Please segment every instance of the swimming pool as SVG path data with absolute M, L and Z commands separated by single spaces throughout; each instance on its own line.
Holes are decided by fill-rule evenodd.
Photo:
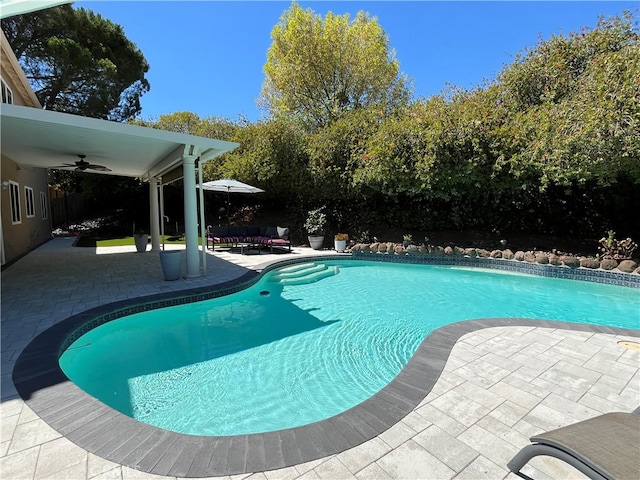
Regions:
M 640 298 L 636 289 L 467 268 L 327 261 L 270 272 L 251 288 L 218 299 L 132 315 L 104 324 L 76 340 L 60 358 L 60 366 L 76 384 L 112 407 L 139 420 L 174 431 L 203 435 L 226 435 L 271 431 L 308 424 L 337 414 L 366 399 L 387 385 L 402 369 L 428 333 L 450 323 L 473 318 L 524 317 L 638 328 Z

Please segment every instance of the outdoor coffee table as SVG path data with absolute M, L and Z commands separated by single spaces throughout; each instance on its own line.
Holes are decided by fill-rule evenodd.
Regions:
M 260 245 L 256 243 L 248 242 L 239 242 L 241 243 L 236 243 L 236 246 L 240 247 L 240 251 L 241 255 L 245 255 L 245 249 L 257 248 L 260 255 Z

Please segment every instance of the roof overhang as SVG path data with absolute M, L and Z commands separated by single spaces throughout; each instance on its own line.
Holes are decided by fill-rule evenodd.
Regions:
M 52 7 L 67 3 L 72 3 L 71 0 L 0 0 L 0 17 L 4 18 L 16 15 L 27 13 Z
M 94 172 L 104 174 L 137 177 L 147 181 L 150 177 L 160 177 L 181 165 L 186 146 L 203 163 L 238 147 L 237 143 L 103 120 L 3 103 L 0 113 L 1 123 L 1 154 L 19 164 L 44 168 L 49 168 L 65 164 L 74 164 L 79 154 L 86 155 L 86 161 L 108 167 L 112 172 Z

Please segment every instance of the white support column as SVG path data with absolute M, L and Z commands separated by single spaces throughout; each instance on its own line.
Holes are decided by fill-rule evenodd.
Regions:
M 158 194 L 158 181 L 157 177 L 151 177 L 149 180 L 150 212 L 150 230 L 152 247 L 151 251 L 160 251 L 160 216 Z
M 207 266 L 207 235 L 206 231 L 207 227 L 205 223 L 205 209 L 203 188 L 198 188 L 198 199 L 200 214 L 200 227 L 201 249 L 202 271 L 202 276 L 206 276 Z M 199 160 L 197 169 L 198 173 L 198 185 L 203 185 L 203 165 L 201 160 Z
M 198 249 L 197 210 L 196 184 L 195 167 L 195 161 L 198 156 L 197 148 L 191 145 L 185 145 L 183 157 L 183 174 L 184 196 L 185 233 L 186 247 L 186 278 L 193 278 L 201 276 L 200 267 L 200 261 Z

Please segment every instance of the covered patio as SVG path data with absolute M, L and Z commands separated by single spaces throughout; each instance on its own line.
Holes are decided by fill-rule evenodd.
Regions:
M 200 235 L 204 237 L 204 218 L 198 219 L 198 199 L 195 183 L 202 183 L 202 171 L 200 167 L 205 163 L 238 147 L 237 143 L 138 126 L 8 104 L 3 104 L 1 115 L 1 140 L 3 154 L 18 164 L 31 167 L 50 168 L 66 164 L 72 164 L 83 154 L 88 163 L 100 165 L 110 169 L 94 173 L 138 178 L 150 184 L 150 230 L 152 250 L 160 251 L 163 185 L 181 178 L 184 184 L 186 259 L 186 277 L 193 278 L 201 276 L 205 270 L 204 252 L 198 254 L 198 223 L 200 227 Z

